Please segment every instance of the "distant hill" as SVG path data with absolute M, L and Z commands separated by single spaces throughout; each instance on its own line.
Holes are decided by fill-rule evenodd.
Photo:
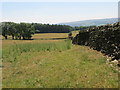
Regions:
M 96 25 L 96 26 L 108 24 L 112 24 L 118 21 L 118 18 L 109 18 L 105 19 L 96 19 L 90 20 L 78 21 L 72 22 L 60 23 L 58 24 L 64 25 L 77 26 L 89 26 Z

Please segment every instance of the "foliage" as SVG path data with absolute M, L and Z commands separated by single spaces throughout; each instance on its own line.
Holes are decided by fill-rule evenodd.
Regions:
M 32 36 L 30 35 L 34 34 L 35 31 L 33 25 L 32 25 L 28 23 L 20 23 L 20 28 L 23 28 L 20 30 L 22 30 L 21 34 L 24 40 L 27 39 L 31 39 Z
M 75 26 L 74 28 L 75 32 L 77 30 L 86 30 L 86 29 L 95 27 L 97 26 Z
M 7 35 L 10 33 L 8 33 L 9 31 L 9 22 L 5 22 L 7 23 L 3 22 L 1 26 L 2 36 L 6 38 L 4 39 L 7 39 Z
M 36 33 L 68 33 L 74 29 L 70 26 L 66 25 L 59 25 L 55 24 L 57 25 L 53 24 L 52 25 L 48 24 L 42 24 L 36 23 L 32 23 L 32 24 L 34 27 L 36 31 Z
M 2 26 L 1 24 L 2 29 L 2 33 L 3 37 L 5 37 L 6 40 L 8 36 L 8 35 L 13 37 L 11 38 L 14 39 L 21 39 L 22 36 L 23 38 L 24 39 L 31 39 L 32 36 L 30 35 L 34 34 L 35 31 L 33 26 L 31 24 L 27 23 L 22 23 L 18 24 L 13 22 L 2 22 Z
M 72 40 L 73 39 L 72 32 L 70 32 L 69 31 L 68 38 Z
M 1 24 L 2 30 L 2 34 L 4 38 L 5 36 L 5 39 L 7 39 L 8 35 L 13 37 L 11 38 L 14 39 L 21 39 L 21 38 L 25 40 L 27 39 L 31 39 L 32 35 L 32 34 L 37 33 L 68 33 L 73 30 L 73 27 L 66 25 L 59 25 L 51 24 L 53 25 L 47 24 L 32 23 L 21 23 L 7 22 L 2 22 L 2 26 Z

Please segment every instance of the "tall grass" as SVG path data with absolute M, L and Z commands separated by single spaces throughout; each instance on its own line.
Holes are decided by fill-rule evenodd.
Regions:
M 6 47 L 3 51 L 3 60 L 6 61 L 6 60 L 11 62 L 16 61 L 18 55 L 21 55 L 22 53 L 29 52 L 33 52 L 48 51 L 56 51 L 54 50 L 58 51 L 62 51 L 67 50 L 71 48 L 71 44 L 72 45 L 70 40 L 66 40 L 64 41 L 52 43 L 32 43 L 18 44 L 12 45 L 7 48 Z

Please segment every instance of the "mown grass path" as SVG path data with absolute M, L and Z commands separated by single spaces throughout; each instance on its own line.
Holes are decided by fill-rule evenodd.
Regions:
M 113 70 L 110 66 L 106 64 L 106 58 L 100 53 L 96 51 L 89 49 L 88 47 L 73 45 L 71 49 L 63 51 L 50 51 L 30 52 L 25 52 L 18 56 L 19 60 L 16 61 L 18 62 L 9 63 L 11 62 L 3 62 L 4 67 L 3 68 L 3 87 L 12 88 L 16 88 L 20 87 L 25 88 L 68 88 L 66 87 L 73 88 L 117 88 L 118 86 L 118 76 L 117 72 Z

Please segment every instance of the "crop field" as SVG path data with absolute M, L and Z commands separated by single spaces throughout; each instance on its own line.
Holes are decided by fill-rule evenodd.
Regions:
M 2 60 L 3 62 L 1 67 L 0 68 L 2 68 L 2 87 L 5 88 L 56 88 L 117 88 L 118 86 L 118 72 L 116 71 L 106 63 L 106 58 L 104 55 L 97 51 L 93 50 L 88 47 L 84 46 L 72 45 L 71 40 L 65 39 L 68 37 L 68 33 L 43 33 L 41 34 L 37 34 L 33 35 L 32 40 L 12 40 L 11 41 L 10 36 L 8 40 L 2 40 Z M 73 32 L 73 36 L 74 36 L 79 32 Z

